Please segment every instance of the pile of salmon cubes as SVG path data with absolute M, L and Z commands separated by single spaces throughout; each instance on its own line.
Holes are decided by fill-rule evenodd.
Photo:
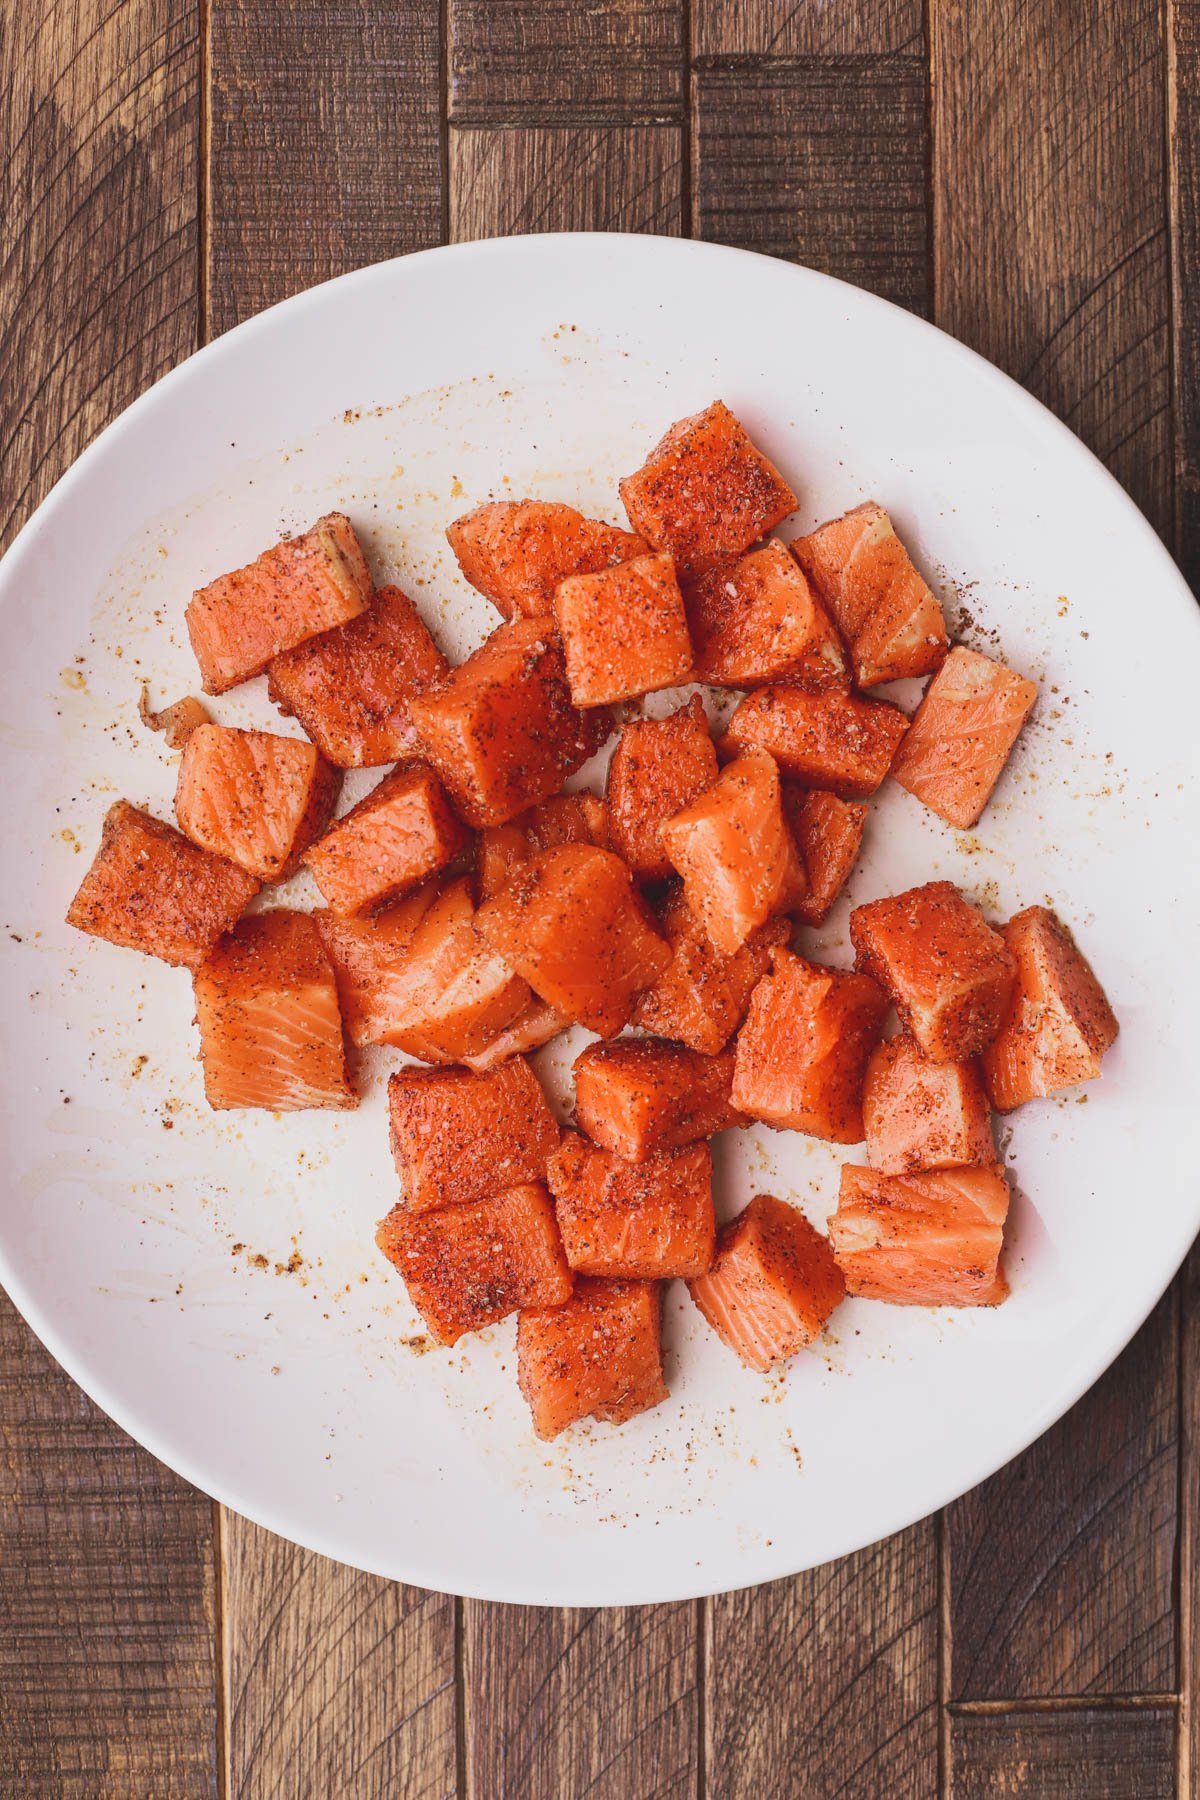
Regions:
M 790 543 L 771 535 L 797 504 L 789 485 L 722 402 L 676 424 L 620 488 L 630 531 L 536 500 L 482 504 L 446 533 L 466 578 L 504 618 L 467 660 L 451 670 L 407 595 L 375 586 L 351 523 L 338 513 L 196 593 L 187 610 L 190 638 L 210 696 L 265 672 L 270 696 L 306 737 L 223 727 L 190 697 L 161 717 L 181 753 L 175 827 L 119 802 L 68 917 L 77 927 L 192 970 L 206 1094 L 214 1109 L 355 1106 L 351 1046 L 393 1045 L 414 1060 L 389 1077 L 390 1132 L 403 1195 L 377 1234 L 434 1339 L 444 1346 L 516 1312 L 520 1385 L 545 1439 L 587 1416 L 619 1424 L 666 1398 L 660 1340 L 663 1283 L 681 1278 L 711 1329 L 753 1369 L 768 1370 L 814 1342 L 845 1295 L 926 1306 L 997 1305 L 1008 1293 L 1001 1258 L 1009 1192 L 992 1138 L 992 1115 L 1096 1076 L 1118 1025 L 1065 924 L 1038 905 L 995 927 L 950 883 L 938 880 L 851 911 L 854 970 L 823 966 L 796 946 L 798 927 L 820 927 L 857 861 L 870 801 L 889 775 L 952 827 L 975 825 L 1036 698 L 1032 682 L 948 637 L 940 605 L 878 503 L 866 503 Z M 846 1164 L 827 1238 L 788 1200 L 762 1193 L 718 1230 L 710 1137 L 754 1122 L 865 1150 L 865 1162 Z M 572 1025 L 596 1034 L 574 1062 L 574 1126 L 560 1130 L 527 1055 Z M 689 682 L 742 693 L 717 743 L 699 692 L 664 718 L 630 703 Z M 324 899 L 319 910 L 247 906 L 303 863 Z M 357 806 L 333 820 L 342 770 L 394 765 Z M 616 734 L 604 795 L 563 787 Z M 930 675 L 914 717 L 864 689 Z

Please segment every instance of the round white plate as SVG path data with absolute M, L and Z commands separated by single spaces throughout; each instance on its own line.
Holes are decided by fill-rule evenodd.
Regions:
M 358 272 L 289 301 L 232 332 L 169 375 L 101 436 L 48 498 L 0 568 L 0 747 L 5 805 L 0 1281 L 64 1367 L 119 1423 L 187 1478 L 265 1526 L 350 1564 L 438 1589 L 505 1600 L 575 1605 L 672 1599 L 772 1578 L 846 1553 L 944 1504 L 1021 1450 L 1101 1374 L 1162 1292 L 1200 1224 L 1200 1194 L 1183 1138 L 1194 1109 L 1198 891 L 1195 699 L 1200 620 L 1180 576 L 1142 516 L 1077 440 L 1009 380 L 925 323 L 869 295 L 785 263 L 700 244 L 638 237 L 541 236 L 441 249 Z M 1022 1110 L 999 1138 L 1016 1186 L 1007 1254 L 1013 1297 L 997 1311 L 926 1312 L 855 1301 L 838 1310 L 828 1342 L 768 1379 L 742 1368 L 703 1326 L 679 1283 L 666 1299 L 670 1402 L 621 1430 L 583 1427 L 548 1447 L 533 1440 L 516 1386 L 512 1324 L 426 1354 L 419 1321 L 372 1240 L 397 1191 L 386 1140 L 383 1082 L 396 1053 L 373 1055 L 357 1114 L 212 1115 L 203 1104 L 187 975 L 71 932 L 60 922 L 117 794 L 169 815 L 174 759 L 136 718 L 141 679 L 159 704 L 196 687 L 182 622 L 190 590 L 333 506 L 352 514 L 382 578 L 412 591 L 451 655 L 462 656 L 497 621 L 458 576 L 441 534 L 447 520 L 488 495 L 559 497 L 619 520 L 616 477 L 635 467 L 669 422 L 720 395 L 798 489 L 798 531 L 871 495 L 886 503 L 965 639 L 1039 680 L 1042 701 L 978 831 L 955 834 L 893 785 L 874 807 L 853 901 L 949 876 L 997 917 L 1036 901 L 1056 905 L 1105 980 L 1123 1028 L 1099 1084 Z M 718 1141 L 720 1208 L 727 1215 L 758 1189 L 788 1197 L 821 1225 L 836 1199 L 838 1151 L 801 1137 L 756 1129 Z M 220 719 L 280 726 L 259 681 L 215 704 Z M 845 963 L 845 902 L 808 950 Z M 549 1086 L 566 1094 L 571 1046 L 540 1058 Z

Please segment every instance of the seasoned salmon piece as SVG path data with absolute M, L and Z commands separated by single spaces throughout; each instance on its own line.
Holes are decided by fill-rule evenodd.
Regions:
M 687 904 L 702 921 L 710 939 L 721 953 L 731 957 L 771 915 L 788 910 L 807 892 L 807 878 L 783 812 L 779 774 L 771 755 L 754 749 L 727 765 L 715 783 L 661 827 L 661 842 L 668 860 L 682 877 Z
M 178 773 L 175 807 L 179 826 L 195 844 L 231 861 L 261 882 L 281 881 L 294 872 L 305 849 L 326 828 L 342 779 L 312 744 L 294 738 L 203 723 L 188 735 Z
M 586 1276 L 643 1279 L 685 1278 L 705 1272 L 713 1262 L 716 1228 L 712 1194 L 712 1157 L 706 1143 L 662 1151 L 636 1163 L 623 1160 L 570 1131 L 548 1163 L 547 1176 L 567 1259 L 572 1269 Z
M 993 1105 L 1005 1113 L 1031 1099 L 1043 1097 L 1100 1075 L 1102 1057 L 1118 1036 L 1118 1021 L 1098 980 L 1064 923 L 1050 910 L 1036 905 L 1017 914 L 1000 931 L 1016 963 L 1016 982 L 1009 1011 L 983 1054 L 984 1075 Z
M 466 580 L 495 604 L 507 619 L 549 615 L 555 588 L 568 576 L 595 573 L 645 554 L 650 547 L 638 536 L 584 516 L 566 504 L 531 500 L 486 503 L 451 523 L 445 533 Z
M 223 933 L 231 928 L 259 887 L 259 883 L 236 865 L 196 846 L 171 826 L 122 800 L 115 803 L 104 817 L 100 847 L 66 915 L 66 922 L 88 934 L 156 957 L 174 966 L 198 967 Z
M 564 649 L 566 673 L 573 704 L 584 709 L 630 699 L 691 680 L 693 658 L 683 600 L 669 553 L 646 555 L 596 574 L 574 576 L 563 581 L 554 594 L 554 612 Z
M 540 852 L 503 892 L 482 905 L 474 921 L 481 936 L 545 1000 L 566 1017 L 610 1038 L 628 1022 L 637 995 L 659 975 L 670 960 L 670 950 L 657 932 L 623 862 L 610 852 L 591 845 L 571 844 Z
M 673 871 L 660 843 L 660 827 L 717 780 L 718 763 L 702 701 L 696 694 L 686 704 L 664 719 L 640 719 L 629 722 L 622 731 L 609 764 L 606 794 L 610 846 L 621 855 L 639 879 L 650 880 L 668 877 Z
M 986 656 L 960 646 L 954 648 L 930 683 L 893 762 L 892 773 L 897 781 L 933 812 L 954 826 L 964 830 L 978 822 L 1037 697 L 1036 685 Z
M 742 688 L 794 677 L 821 687 L 850 685 L 847 656 L 838 632 L 788 548 L 778 540 L 773 541 L 732 563 L 714 568 L 684 589 L 685 607 L 694 650 L 697 679 L 713 685 Z
M 585 1416 L 619 1425 L 669 1398 L 663 1375 L 661 1344 L 661 1283 L 579 1277 L 566 1305 L 521 1311 L 517 1328 L 519 1386 L 531 1410 L 534 1429 L 539 1438 L 552 1439 Z
M 995 1163 L 990 1108 L 977 1061 L 931 1063 L 907 1037 L 901 1034 L 876 1047 L 868 1064 L 863 1099 L 867 1159 L 872 1167 L 887 1175 Z
M 511 1023 L 500 1031 L 481 1049 L 462 1058 L 466 1066 L 480 1073 L 496 1068 L 513 1056 L 532 1052 L 543 1047 L 568 1028 L 571 1022 L 554 1008 L 535 996 L 531 996 L 530 1001 Z
M 862 688 L 902 677 L 916 677 L 938 668 L 950 647 L 940 603 L 914 566 L 885 509 L 869 501 L 794 542 L 791 549 L 850 645 L 856 684 Z
M 162 733 L 169 750 L 182 750 L 191 734 L 202 724 L 211 723 L 211 715 L 203 703 L 195 696 L 187 695 L 159 710 L 151 710 L 148 684 L 143 682 L 138 703 L 139 718 L 150 731 Z
M 408 710 L 411 699 L 446 680 L 450 666 L 431 636 L 414 602 L 394 585 L 377 590 L 367 611 L 341 626 L 273 658 L 267 669 L 269 697 L 282 712 L 295 717 L 329 762 L 340 768 L 369 767 L 392 763 L 414 752 L 417 741 Z
M 787 1360 L 816 1339 L 845 1293 L 845 1283 L 829 1244 L 797 1209 L 771 1196 L 758 1194 L 720 1233 L 712 1270 L 689 1281 L 689 1292 L 707 1322 L 729 1348 L 754 1370 L 764 1372 Z
M 842 891 L 857 860 L 869 808 L 863 803 L 843 800 L 830 792 L 803 789 L 784 781 L 782 792 L 784 813 L 808 877 L 808 892 L 797 898 L 791 910 L 800 921 L 813 927 L 821 925 Z
M 186 609 L 187 629 L 207 693 L 218 694 L 264 671 L 272 658 L 365 612 L 373 593 L 371 577 L 352 524 L 342 513 L 329 513 L 308 532 L 275 545 L 247 567 L 222 576 L 195 592 Z
M 773 464 L 757 449 L 737 419 L 719 399 L 703 411 L 674 423 L 637 472 L 619 482 L 621 497 L 634 530 L 656 549 L 670 551 L 682 577 L 694 578 L 716 565 L 739 556 L 796 508 L 796 497 Z
M 440 782 L 429 767 L 420 761 L 397 767 L 306 851 L 303 859 L 327 903 L 335 912 L 350 914 L 370 910 L 395 899 L 447 865 L 468 843 L 470 835 L 455 815 Z
M 902 710 L 886 702 L 868 700 L 839 690 L 815 691 L 791 685 L 763 687 L 747 695 L 735 709 L 719 749 L 727 757 L 755 749 L 767 750 L 783 773 L 811 788 L 830 791 L 850 799 L 868 799 L 883 782 L 909 723 Z
M 669 1039 L 676 1039 L 709 1057 L 721 1052 L 744 1017 L 752 989 L 768 970 L 771 946 L 787 944 L 793 932 L 789 920 L 779 917 L 768 920 L 730 957 L 713 946 L 701 921 L 689 906 L 679 883 L 669 890 L 658 911 L 659 926 L 672 950 L 672 961 L 660 977 L 639 998 L 632 1017 L 635 1025 Z
M 437 1343 L 450 1346 L 466 1333 L 483 1329 L 523 1307 L 554 1308 L 569 1300 L 573 1280 L 564 1256 L 549 1196 L 539 1183 L 526 1183 L 462 1206 L 416 1214 L 400 1204 L 379 1225 L 375 1241 L 403 1278 L 410 1298 Z
M 521 619 L 497 629 L 440 687 L 411 700 L 410 714 L 424 752 L 446 786 L 461 817 L 474 828 L 503 823 L 554 792 L 599 749 L 611 731 L 611 715 L 603 708 L 582 715 L 571 703 L 560 646 L 551 619 Z
M 521 1184 L 544 1179 L 548 1157 L 558 1148 L 559 1129 L 537 1079 L 528 1063 L 518 1056 L 488 1074 L 476 1074 L 464 1068 L 403 1069 L 391 1074 L 388 1085 L 391 1148 L 407 1206 L 413 1211 L 464 1204 Z
M 628 1038 L 615 1043 L 587 1046 L 574 1061 L 576 1123 L 597 1143 L 627 1160 L 639 1161 L 659 1151 L 686 1145 L 747 1122 L 729 1103 L 734 1064 L 732 1053 L 708 1057 L 676 1044 L 648 1038 Z
M 215 948 L 193 977 L 206 1098 L 213 1109 L 256 1108 L 279 1112 L 315 1108 L 354 1108 L 358 1102 L 348 1076 L 342 1023 L 333 968 L 325 952 L 317 926 L 309 914 L 280 909 L 246 917 Z
M 589 791 L 556 795 L 538 804 L 504 825 L 490 827 L 481 832 L 478 850 L 478 885 L 481 902 L 502 891 L 519 871 L 527 867 L 536 851 L 570 843 L 590 843 L 607 848 L 608 832 L 605 803 Z
M 1009 1287 L 999 1264 L 1010 1194 L 1002 1167 L 996 1165 L 890 1176 L 873 1169 L 849 1164 L 842 1166 L 839 1205 L 829 1222 L 830 1241 L 851 1295 L 895 1303 L 929 1306 L 997 1305 L 1007 1297 Z
M 879 1036 L 888 1006 L 887 997 L 868 976 L 816 965 L 785 949 L 772 950 L 772 970 L 754 988 L 746 1020 L 738 1034 L 731 1101 L 738 1110 L 777 1128 L 787 1128 L 838 1143 L 854 1144 L 864 1139 L 862 1096 L 868 1058 Z
M 857 966 L 889 992 L 901 1020 L 927 1058 L 935 1062 L 963 1061 L 977 1055 L 993 1039 L 1008 1008 L 1016 973 L 1016 961 L 1005 941 L 951 883 L 938 880 L 856 908 L 850 914 L 850 933 L 857 955 Z

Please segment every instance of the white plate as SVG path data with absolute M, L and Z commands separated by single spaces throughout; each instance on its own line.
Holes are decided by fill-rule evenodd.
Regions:
M 776 261 L 673 239 L 530 237 L 434 251 L 362 271 L 290 301 L 215 342 L 142 397 L 79 461 L 26 528 L 1 568 L 0 750 L 7 817 L 2 953 L 4 1210 L 0 1214 L 0 1279 L 53 1354 L 116 1420 L 184 1476 L 262 1524 L 335 1558 L 425 1586 L 506 1600 L 567 1604 L 664 1600 L 765 1580 L 838 1556 L 905 1525 L 976 1483 L 1039 1434 L 1102 1372 L 1162 1292 L 1198 1227 L 1200 1193 L 1182 1143 L 1195 1106 L 1197 610 L 1150 527 L 1086 449 L 1015 385 L 930 326 L 860 291 Z M 977 833 L 956 835 L 893 786 L 873 811 L 855 902 L 937 876 L 956 879 L 995 915 L 1049 899 L 1078 932 L 1119 1012 L 1123 1031 L 1100 1084 L 1024 1110 L 1001 1137 L 1018 1186 L 1010 1233 L 1011 1302 L 993 1312 L 919 1312 L 853 1301 L 838 1312 L 828 1344 L 770 1379 L 747 1372 L 707 1333 L 678 1283 L 667 1297 L 671 1401 L 622 1430 L 583 1429 L 547 1448 L 532 1440 L 515 1382 L 512 1322 L 450 1352 L 417 1353 L 418 1321 L 371 1240 L 396 1191 L 386 1143 L 381 1052 L 357 1115 L 213 1116 L 202 1103 L 187 975 L 72 933 L 60 922 L 116 794 L 169 811 L 173 759 L 137 722 L 139 679 L 163 702 L 195 686 L 182 615 L 191 589 L 335 504 L 351 512 L 384 575 L 412 590 L 453 655 L 463 654 L 496 620 L 458 578 L 440 533 L 447 519 L 488 494 L 557 496 L 618 519 L 615 477 L 636 466 L 667 423 L 722 395 L 798 488 L 801 529 L 870 495 L 886 503 L 968 640 L 1038 678 L 1042 703 Z M 718 1144 L 723 1211 L 763 1188 L 791 1198 L 822 1224 L 835 1199 L 838 1153 L 801 1137 L 754 1130 Z M 278 723 L 258 682 L 216 704 L 230 722 Z M 845 962 L 845 906 L 808 948 Z M 541 1060 L 560 1094 L 569 1057 L 553 1045 Z

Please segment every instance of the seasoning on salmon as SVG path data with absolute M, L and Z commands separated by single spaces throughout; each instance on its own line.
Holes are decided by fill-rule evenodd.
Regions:
M 981 816 L 1037 697 L 1037 685 L 984 655 L 960 646 L 954 648 L 930 683 L 893 762 L 892 773 L 897 782 L 940 817 L 962 830 L 973 826 Z
M 576 1123 L 595 1142 L 627 1160 L 638 1161 L 660 1151 L 693 1143 L 720 1131 L 747 1123 L 729 1102 L 734 1067 L 732 1053 L 708 1057 L 679 1045 L 648 1038 L 627 1038 L 616 1043 L 588 1045 L 574 1063 Z
M 427 629 L 414 602 L 394 585 L 376 591 L 368 609 L 348 623 L 274 657 L 267 668 L 268 696 L 281 711 L 296 718 L 307 735 L 334 766 L 344 768 L 381 766 L 411 755 L 418 743 L 410 717 L 410 700 L 446 680 L 450 666 Z
M 977 1061 L 933 1063 L 903 1034 L 876 1047 L 868 1064 L 863 1099 L 867 1162 L 882 1173 L 901 1174 L 995 1163 L 990 1108 Z
M 689 1281 L 689 1292 L 707 1322 L 729 1348 L 754 1370 L 765 1372 L 795 1355 L 817 1338 L 846 1291 L 844 1279 L 827 1241 L 797 1209 L 769 1195 L 758 1195 L 720 1232 L 715 1262 L 709 1272 Z
M 504 825 L 488 827 L 480 835 L 477 858 L 478 897 L 483 901 L 504 890 L 519 871 L 525 869 L 537 851 L 568 843 L 590 843 L 607 848 L 608 830 L 605 803 L 589 791 L 557 795 L 537 804 Z
M 192 730 L 184 747 L 178 775 L 175 806 L 179 826 L 195 844 L 233 862 L 261 882 L 283 880 L 295 870 L 304 851 L 325 828 L 333 810 L 342 777 L 312 744 L 296 738 L 205 723 Z
M 624 726 L 609 764 L 606 793 L 610 846 L 622 857 L 640 880 L 667 878 L 673 872 L 660 840 L 660 827 L 711 785 L 718 776 L 718 763 L 702 700 L 695 694 L 685 705 L 663 719 L 636 719 Z
M 727 765 L 715 783 L 661 827 L 661 842 L 667 858 L 682 877 L 688 906 L 701 920 L 712 943 L 726 955 L 733 955 L 772 914 L 787 911 L 807 892 L 807 878 L 783 812 L 779 774 L 771 755 L 754 749 Z
M 355 1107 L 358 1101 L 349 1079 L 335 976 L 311 914 L 280 909 L 246 917 L 219 943 L 193 977 L 206 1098 L 214 1109 L 256 1108 L 274 1111 Z
M 476 1074 L 464 1068 L 403 1069 L 391 1074 L 388 1085 L 391 1148 L 407 1206 L 414 1211 L 463 1204 L 545 1176 L 548 1157 L 558 1148 L 559 1129 L 539 1083 L 528 1063 L 518 1056 L 488 1074 Z
M 935 881 L 854 909 L 850 916 L 850 933 L 857 955 L 857 966 L 889 992 L 901 1020 L 926 1056 L 934 1062 L 963 1061 L 977 1055 L 993 1039 L 1008 1008 L 1016 973 L 1016 960 L 1003 939 L 949 881 Z
M 837 630 L 787 546 L 775 539 L 734 562 L 716 567 L 685 588 L 684 596 L 698 679 L 717 686 L 749 687 L 789 678 L 810 682 L 815 686 L 848 686 L 849 672 L 846 653 Z
M 570 1299 L 563 1305 L 521 1311 L 517 1328 L 519 1386 L 530 1408 L 536 1436 L 548 1441 L 587 1416 L 618 1426 L 669 1398 L 663 1375 L 661 1343 L 662 1287 L 656 1282 L 579 1278 Z
M 571 844 L 540 852 L 506 889 L 480 907 L 475 923 L 480 936 L 546 1001 L 566 1016 L 606 1037 L 614 1036 L 628 1021 L 638 994 L 661 974 L 670 959 L 670 950 L 657 932 L 623 862 L 610 852 L 591 845 Z
M 940 604 L 912 562 L 883 507 L 869 501 L 794 542 L 791 548 L 850 646 L 856 684 L 863 688 L 894 679 L 923 675 L 939 667 L 950 646 Z
M 740 1112 L 780 1129 L 792 1129 L 833 1142 L 852 1144 L 864 1139 L 862 1096 L 868 1057 L 879 1037 L 889 1004 L 883 991 L 867 976 L 817 965 L 785 949 L 772 950 L 772 970 L 754 988 L 746 1020 L 738 1034 L 731 1101 Z
M 231 928 L 259 887 L 259 883 L 236 865 L 196 846 L 171 826 L 122 800 L 111 806 L 103 822 L 100 847 L 65 917 L 69 924 L 93 936 L 148 954 L 175 966 L 198 967 L 223 933 Z
M 304 860 L 325 900 L 336 913 L 351 914 L 376 908 L 410 890 L 448 864 L 468 843 L 470 834 L 457 818 L 437 777 L 425 763 L 419 761 L 395 768 L 305 853 Z
M 308 532 L 275 545 L 247 567 L 223 575 L 194 593 L 186 609 L 187 630 L 207 694 L 218 694 L 264 671 L 272 658 L 365 612 L 373 591 L 367 563 L 349 519 L 340 513 L 329 513 Z
M 568 1131 L 558 1150 L 550 1159 L 546 1173 L 567 1258 L 572 1270 L 587 1276 L 644 1279 L 689 1278 L 710 1268 L 714 1253 L 716 1225 L 712 1194 L 712 1157 L 706 1143 L 659 1152 L 636 1164 L 626 1161 Z
M 728 756 L 758 748 L 768 751 L 782 772 L 811 788 L 830 791 L 850 799 L 868 799 L 882 784 L 909 723 L 902 710 L 886 702 L 869 700 L 838 690 L 815 691 L 796 686 L 778 685 L 761 688 L 747 695 L 735 709 L 719 748 Z
M 645 554 L 650 547 L 636 535 L 586 517 L 566 504 L 531 500 L 486 503 L 449 524 L 445 533 L 466 580 L 495 604 L 507 619 L 549 615 L 555 588 L 569 576 L 594 573 Z
M 671 964 L 639 998 L 631 1022 L 647 1031 L 678 1041 L 710 1057 L 721 1051 L 744 1018 L 753 987 L 768 970 L 772 945 L 787 945 L 792 935 L 792 924 L 783 917 L 770 918 L 730 957 L 713 946 L 702 922 L 688 904 L 681 884 L 675 883 L 659 905 L 658 924 L 672 951 Z
M 745 552 L 796 508 L 796 497 L 773 464 L 755 446 L 735 416 L 719 399 L 703 411 L 674 423 L 638 471 L 619 482 L 621 497 L 634 530 L 656 549 L 670 551 L 682 577 L 692 578 Z
M 412 699 L 409 712 L 425 753 L 449 792 L 461 817 L 474 828 L 503 823 L 551 795 L 598 750 L 611 731 L 611 715 L 603 708 L 584 715 L 572 706 L 560 647 L 550 619 L 522 619 L 498 628 L 439 688 Z
M 1102 1058 L 1118 1036 L 1118 1021 L 1098 980 L 1064 923 L 1049 909 L 1037 905 L 1020 912 L 1001 928 L 1001 934 L 1016 963 L 1016 981 L 1010 1009 L 983 1055 L 984 1075 L 993 1105 L 1005 1113 L 1031 1099 L 1041 1098 L 1100 1075 Z
M 997 1305 L 1008 1296 L 1008 1284 L 999 1265 L 1010 1195 L 1003 1169 L 998 1165 L 889 1176 L 873 1169 L 847 1164 L 841 1168 L 839 1204 L 829 1223 L 830 1241 L 851 1295 L 894 1303 L 927 1306 Z
M 796 899 L 790 911 L 803 923 L 813 927 L 821 925 L 841 893 L 858 858 L 869 808 L 863 803 L 843 800 L 831 793 L 819 790 L 805 790 L 785 781 L 782 795 L 785 818 L 789 826 L 808 877 L 808 892 Z
M 192 732 L 200 725 L 211 722 L 211 716 L 202 702 L 194 696 L 187 695 L 159 710 L 151 710 L 148 684 L 143 682 L 139 696 L 138 707 L 139 717 L 149 730 L 163 734 L 168 748 L 172 750 L 182 750 Z
M 583 709 L 630 699 L 690 681 L 693 660 L 682 596 L 669 553 L 646 555 L 596 574 L 573 576 L 561 582 L 554 596 L 554 613 L 563 645 L 567 678 L 573 703 Z
M 377 1228 L 376 1243 L 402 1276 L 411 1300 L 437 1343 L 450 1346 L 466 1333 L 483 1329 L 523 1307 L 555 1308 L 569 1300 L 573 1280 L 564 1256 L 549 1196 L 540 1183 L 527 1183 L 463 1206 L 415 1214 L 403 1205 L 395 1207 Z
M 513 1056 L 532 1052 L 544 1047 L 571 1024 L 558 1010 L 534 995 L 510 1024 L 500 1030 L 479 1050 L 462 1056 L 466 1066 L 480 1073 L 496 1068 Z

